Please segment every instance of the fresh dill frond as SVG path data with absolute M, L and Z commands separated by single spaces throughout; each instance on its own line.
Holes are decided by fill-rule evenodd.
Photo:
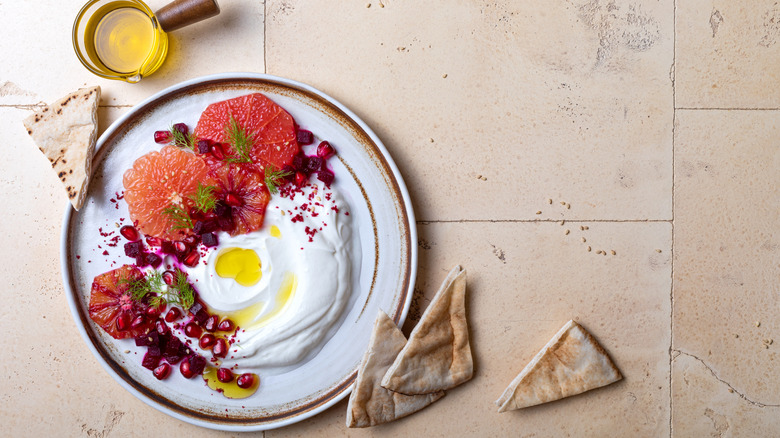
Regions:
M 177 129 L 172 125 L 169 129 L 170 136 L 171 138 L 171 142 L 176 146 L 189 149 L 195 151 L 195 144 L 197 140 L 196 136 L 192 133 L 183 133 Z
M 277 169 L 272 166 L 268 166 L 265 170 L 265 184 L 271 194 L 275 194 L 278 193 L 278 186 L 283 185 L 285 181 L 288 177 L 292 176 L 292 172 L 288 171 L 282 170 Z
M 232 163 L 251 163 L 250 151 L 254 145 L 256 134 L 252 133 L 241 127 L 234 117 L 231 115 L 230 119 L 225 129 L 225 135 L 230 145 L 235 149 L 235 154 L 225 158 L 225 160 Z
M 194 304 L 195 296 L 194 290 L 190 284 L 185 273 L 177 269 L 174 288 L 178 291 L 178 303 L 183 309 L 187 310 Z
M 198 182 L 198 187 L 196 193 L 189 198 L 194 202 L 195 208 L 204 213 L 212 210 L 216 206 L 217 199 L 214 193 L 216 189 L 216 186 L 204 185 L 200 182 Z
M 176 204 L 170 204 L 172 205 L 161 212 L 168 217 L 168 222 L 172 230 L 189 229 L 193 227 L 192 221 L 187 211 L 186 211 L 180 206 Z
M 155 300 L 163 291 L 163 286 L 164 282 L 161 273 L 155 269 L 146 274 L 146 276 L 135 279 L 121 278 L 119 280 L 119 284 L 128 284 L 128 291 L 134 301 L 141 302 L 149 295 L 152 294 L 150 301 L 153 305 Z

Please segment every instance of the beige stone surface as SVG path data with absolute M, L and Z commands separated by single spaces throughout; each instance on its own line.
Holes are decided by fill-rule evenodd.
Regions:
M 780 90 L 777 86 L 780 76 L 780 6 L 776 0 L 733 1 L 723 0 L 691 0 L 677 2 L 676 15 L 676 106 L 686 108 L 780 108 Z
M 777 360 L 780 203 L 780 112 L 779 75 L 780 9 L 774 0 L 752 2 L 647 0 L 582 0 L 510 2 L 362 0 L 338 3 L 317 0 L 221 1 L 221 17 L 171 34 L 171 55 L 160 71 L 136 85 L 97 79 L 82 68 L 73 53 L 69 34 L 74 16 L 85 0 L 43 1 L 0 1 L 0 139 L 4 159 L 0 161 L 0 301 L 0 374 L 0 436 L 229 436 L 187 424 L 152 409 L 120 386 L 98 365 L 78 331 L 65 300 L 59 266 L 60 227 L 67 199 L 50 166 L 25 133 L 20 121 L 40 102 L 49 102 L 86 84 L 104 87 L 99 114 L 101 132 L 133 105 L 167 86 L 205 74 L 233 71 L 266 72 L 311 84 L 344 103 L 376 131 L 401 169 L 417 213 L 420 257 L 416 291 L 404 332 L 408 335 L 449 269 L 460 263 L 469 271 L 468 311 L 475 368 L 474 378 L 424 410 L 395 423 L 367 430 L 345 429 L 346 401 L 296 425 L 246 436 L 288 437 L 305 436 L 780 436 Z M 551 404 L 498 415 L 493 401 L 549 338 L 571 317 L 588 329 L 609 352 L 625 378 L 616 384 Z M 154 10 L 168 0 L 148 0 Z
M 726 403 L 718 412 L 740 422 L 761 424 L 754 412 L 743 417 L 743 402 L 749 400 L 768 405 L 780 405 L 778 376 L 776 370 L 780 332 L 777 317 L 778 279 L 780 275 L 780 239 L 778 235 L 780 214 L 780 155 L 777 138 L 780 134 L 780 111 L 679 111 L 676 127 L 675 156 L 675 203 L 674 350 L 701 362 L 695 367 L 689 364 L 674 368 L 674 399 L 705 381 L 708 373 L 698 373 L 694 383 L 678 383 L 677 379 L 686 379 L 683 370 L 704 366 L 713 372 L 709 379 L 716 377 L 745 398 L 742 403 Z M 674 409 L 675 423 L 685 424 L 689 416 L 702 415 L 702 407 L 691 402 L 699 399 L 698 394 Z
M 663 436 L 669 434 L 669 328 L 671 267 L 671 225 L 667 223 L 592 223 L 587 230 L 565 234 L 565 227 L 542 222 L 508 224 L 436 223 L 419 225 L 420 268 L 417 297 L 404 330 L 407 336 L 452 266 L 460 263 L 467 272 L 467 311 L 475 370 L 474 379 L 448 392 L 446 396 L 415 415 L 373 430 L 349 431 L 347 436 L 543 436 Z M 577 320 L 599 340 L 626 378 L 618 383 L 558 402 L 499 415 L 493 403 L 522 368 L 569 319 Z M 266 437 L 340 436 L 344 431 L 345 406 L 337 406 L 315 419 L 277 431 L 266 431 Z M 617 256 L 589 253 L 579 237 L 584 235 L 594 247 L 615 250 Z
M 268 2 L 266 38 L 268 72 L 304 81 L 325 90 L 364 118 L 386 144 L 414 192 L 415 207 L 420 220 L 573 218 L 580 219 L 671 219 L 671 165 L 673 1 L 630 2 L 587 1 L 482 3 L 465 1 L 399 2 L 351 2 L 336 14 L 322 14 L 331 2 L 319 0 L 303 3 L 275 0 Z M 544 208 L 547 198 L 570 203 L 572 209 Z

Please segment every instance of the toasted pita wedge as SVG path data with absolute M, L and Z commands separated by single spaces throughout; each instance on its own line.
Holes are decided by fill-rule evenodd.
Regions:
M 465 308 L 466 271 L 457 265 L 449 274 L 411 334 L 408 342 L 385 375 L 381 384 L 388 389 L 410 395 L 423 394 L 450 389 L 470 379 L 473 374 L 473 366 Z
M 605 351 L 587 331 L 574 321 L 569 321 L 558 332 L 519 374 L 496 402 L 500 412 L 532 406 L 564 398 L 607 385 L 622 379 L 621 373 L 615 366 Z
M 96 86 L 79 90 L 34 113 L 23 121 L 28 133 L 50 162 L 54 170 L 66 188 L 68 197 L 75 209 L 79 210 L 83 204 L 88 184 L 97 131 L 97 109 L 100 96 L 100 88 Z
M 346 425 L 350 427 L 367 427 L 386 423 L 413 413 L 425 407 L 444 396 L 445 392 L 436 392 L 431 394 L 410 396 L 390 391 L 378 385 L 380 380 L 406 342 L 405 338 L 401 331 L 396 325 L 384 312 L 380 310 L 375 323 L 369 347 L 362 360 L 358 373 L 355 385 L 348 402 Z

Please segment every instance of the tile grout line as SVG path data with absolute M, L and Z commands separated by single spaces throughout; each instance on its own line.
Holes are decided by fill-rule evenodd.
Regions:
M 615 219 L 611 220 L 607 219 L 498 219 L 494 220 L 488 219 L 448 219 L 443 220 L 416 220 L 416 224 L 424 224 L 457 223 L 548 223 L 557 224 L 564 220 L 567 223 L 671 223 L 671 220 L 665 219 Z
M 673 438 L 673 390 L 672 386 L 673 372 L 673 358 L 672 353 L 673 349 L 674 327 L 674 290 L 675 230 L 674 226 L 675 212 L 675 166 L 676 116 L 677 109 L 676 92 L 676 64 L 677 34 L 676 30 L 677 6 L 677 0 L 673 1 L 673 38 L 672 93 L 673 108 L 672 115 L 671 166 L 672 187 L 671 188 L 671 246 L 670 251 L 671 255 L 670 266 L 670 318 L 669 325 L 670 329 L 669 360 L 669 437 Z

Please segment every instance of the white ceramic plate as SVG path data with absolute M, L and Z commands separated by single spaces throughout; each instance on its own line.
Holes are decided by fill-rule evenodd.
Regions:
M 416 232 L 414 216 L 406 187 L 395 165 L 379 139 L 360 119 L 338 102 L 319 91 L 295 81 L 253 73 L 233 73 L 203 77 L 176 85 L 157 94 L 136 106 L 111 126 L 99 139 L 87 201 L 79 213 L 68 208 L 64 218 L 61 249 L 62 271 L 67 295 L 76 324 L 98 361 L 121 385 L 145 402 L 163 412 L 187 422 L 204 427 L 234 431 L 264 430 L 285 426 L 315 415 L 347 396 L 355 378 L 357 367 L 367 346 L 377 310 L 382 309 L 400 325 L 404 321 L 411 301 L 417 265 Z M 207 388 L 201 378 L 186 380 L 177 371 L 164 381 L 157 381 L 149 370 L 142 367 L 143 347 L 135 347 L 133 340 L 114 340 L 90 320 L 87 312 L 91 286 L 94 276 L 133 261 L 123 254 L 123 240 L 111 241 L 118 233 L 117 224 L 129 222 L 126 204 L 117 198 L 123 192 L 122 175 L 137 157 L 160 147 L 153 142 L 153 132 L 183 121 L 193 129 L 200 114 L 211 103 L 253 92 L 263 93 L 287 110 L 301 127 L 332 143 L 338 151 L 337 159 L 329 161 L 336 176 L 335 189 L 346 195 L 356 227 L 361 256 L 353 276 L 351 298 L 332 334 L 315 354 L 295 369 L 277 375 L 261 376 L 262 384 L 257 393 L 247 399 L 231 400 Z

